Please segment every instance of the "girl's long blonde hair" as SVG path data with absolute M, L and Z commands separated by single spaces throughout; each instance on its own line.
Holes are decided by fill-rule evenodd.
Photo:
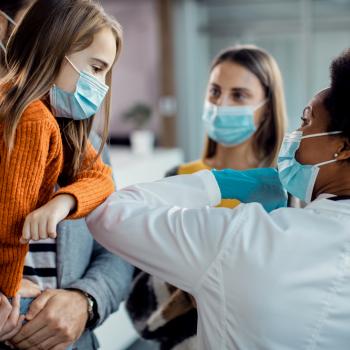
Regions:
M 284 94 L 282 77 L 278 65 L 272 56 L 262 49 L 252 45 L 240 45 L 226 49 L 215 58 L 211 68 L 211 71 L 218 65 L 224 62 L 230 62 L 238 64 L 242 66 L 254 74 L 259 80 L 264 90 L 267 101 L 266 114 L 265 119 L 253 136 L 253 145 L 255 153 L 260 164 L 267 167 L 276 165 L 277 156 L 285 132 L 286 124 L 286 111 Z M 216 153 L 217 143 L 213 140 L 207 137 L 203 158 L 212 158 Z
M 37 0 L 28 11 L 11 36 L 7 46 L 6 62 L 8 73 L 0 82 L 0 122 L 4 124 L 4 140 L 9 150 L 13 148 L 14 139 L 17 126 L 24 111 L 33 101 L 40 99 L 44 101 L 50 109 L 48 98 L 49 91 L 59 73 L 65 57 L 71 53 L 81 51 L 89 46 L 93 41 L 94 35 L 103 29 L 110 28 L 115 36 L 118 58 L 122 45 L 122 29 L 118 22 L 107 15 L 99 4 L 91 0 Z M 61 180 L 65 183 L 73 180 L 79 170 L 86 148 L 87 142 L 93 123 L 94 117 L 84 120 L 78 121 L 62 118 L 56 118 L 60 126 L 65 155 L 65 163 L 64 176 Z M 104 103 L 104 124 L 101 147 L 97 154 L 101 153 L 108 136 L 111 90 L 110 88 Z M 106 79 L 107 85 L 111 86 L 112 76 L 112 70 L 110 70 Z

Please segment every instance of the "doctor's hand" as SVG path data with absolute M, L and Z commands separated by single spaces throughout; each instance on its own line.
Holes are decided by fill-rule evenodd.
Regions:
M 217 170 L 212 170 L 212 172 L 215 177 L 221 192 L 222 199 L 237 199 L 244 203 L 257 202 L 261 204 L 267 212 L 268 212 L 281 207 L 286 207 L 287 203 L 287 194 L 279 180 L 278 171 L 272 168 L 255 168 L 257 169 L 239 170 L 227 169 L 219 171 Z

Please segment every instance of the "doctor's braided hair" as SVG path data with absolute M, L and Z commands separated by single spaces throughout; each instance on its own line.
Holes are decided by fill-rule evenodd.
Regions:
M 330 73 L 331 81 L 330 88 L 324 102 L 324 104 L 330 115 L 329 131 L 335 131 L 340 130 L 344 133 L 338 136 L 342 137 L 346 137 L 348 141 L 348 145 L 350 149 L 350 110 L 349 106 L 350 96 L 350 49 L 347 49 L 332 61 L 330 68 Z

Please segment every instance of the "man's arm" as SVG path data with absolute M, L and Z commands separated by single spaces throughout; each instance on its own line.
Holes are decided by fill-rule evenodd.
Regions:
M 120 258 L 109 252 L 98 243 L 94 241 L 93 251 L 90 264 L 83 278 L 71 284 L 68 288 L 77 289 L 89 294 L 95 299 L 97 306 L 98 318 L 93 328 L 100 326 L 110 314 L 118 310 L 120 304 L 125 298 L 132 280 L 133 267 Z M 90 140 L 96 150 L 99 149 L 101 140 L 97 134 L 93 132 L 90 137 Z M 109 151 L 105 145 L 101 157 L 104 163 L 111 166 Z
M 67 286 L 67 289 L 77 289 L 92 296 L 96 302 L 98 315 L 95 324 L 91 325 L 93 329 L 103 323 L 109 315 L 118 310 L 120 304 L 124 299 L 129 289 L 132 277 L 133 267 L 120 258 L 112 254 L 95 241 L 94 244 L 93 253 L 87 270 L 83 278 L 78 280 Z

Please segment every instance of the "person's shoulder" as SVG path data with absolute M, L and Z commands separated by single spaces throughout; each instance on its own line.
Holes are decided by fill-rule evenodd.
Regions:
M 191 174 L 197 172 L 201 170 L 210 170 L 210 166 L 209 168 L 200 158 L 200 160 L 196 160 L 188 163 L 183 164 L 178 167 L 178 174 L 180 175 L 187 174 Z
M 56 120 L 52 114 L 47 107 L 43 101 L 39 100 L 36 100 L 32 102 L 25 108 L 21 118 L 21 122 L 38 122 L 47 121 L 51 123 Z
M 31 102 L 25 109 L 21 118 L 21 122 L 47 122 L 47 123 L 56 125 L 57 123 L 56 119 L 48 108 L 43 101 L 39 100 L 38 100 Z
M 166 172 L 165 177 L 168 177 L 178 175 L 192 174 L 201 170 L 211 170 L 209 169 L 211 168 L 204 164 L 205 163 L 201 160 L 195 160 L 195 161 L 184 163 L 172 168 L 168 171 Z
M 165 173 L 165 177 L 169 177 L 178 175 L 179 166 L 176 166 L 170 169 Z
M 20 124 L 25 124 L 30 123 L 40 125 L 44 128 L 53 133 L 59 133 L 59 127 L 57 122 L 55 118 L 44 102 L 40 100 L 36 100 L 29 104 L 24 111 L 22 115 L 20 120 Z

